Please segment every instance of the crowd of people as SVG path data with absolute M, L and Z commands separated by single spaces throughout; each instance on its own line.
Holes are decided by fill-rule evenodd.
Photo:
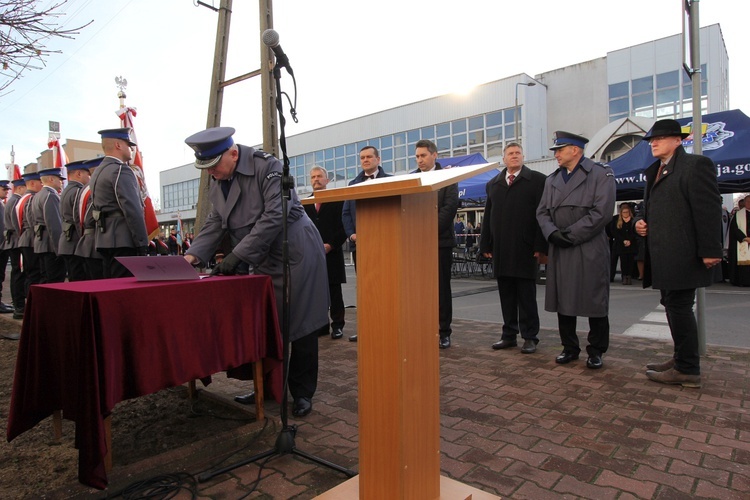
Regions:
M 646 170 L 647 183 L 643 203 L 621 203 L 615 213 L 615 181 L 612 169 L 583 156 L 587 138 L 564 131 L 556 132 L 551 148 L 560 168 L 547 177 L 524 166 L 523 146 L 512 141 L 503 150 L 504 169 L 487 183 L 484 223 L 475 227 L 455 216 L 459 205 L 457 185 L 444 186 L 437 192 L 439 313 L 438 348 L 451 348 L 452 320 L 451 276 L 452 252 L 459 236 L 493 265 L 503 319 L 500 339 L 491 346 L 495 351 L 516 348 L 520 334 L 523 355 L 537 352 L 539 321 L 535 282 L 540 264 L 546 266 L 545 310 L 556 313 L 562 351 L 554 360 L 562 366 L 578 359 L 582 349 L 576 330 L 578 317 L 587 318 L 589 329 L 586 348 L 588 369 L 600 369 L 609 346 L 609 293 L 619 262 L 622 284 L 631 286 L 633 278 L 660 290 L 674 342 L 671 359 L 647 365 L 647 377 L 657 382 L 700 387 L 700 368 L 693 306 L 695 289 L 715 282 L 716 266 L 725 261 L 731 283 L 750 287 L 750 239 L 748 231 L 748 196 L 734 212 L 722 211 L 712 162 L 707 157 L 685 153 L 681 143 L 685 135 L 675 120 L 659 120 L 645 137 L 658 161 Z M 287 219 L 293 311 L 286 334 L 292 347 L 288 373 L 295 417 L 310 414 L 317 383 L 319 337 L 343 338 L 346 323 L 341 284 L 346 282 L 342 245 L 348 241 L 356 269 L 356 203 L 352 201 L 310 204 L 304 208 L 293 189 L 289 190 L 286 214 L 282 213 L 282 162 L 268 154 L 233 142 L 234 128 L 217 126 L 194 134 L 184 141 L 195 151 L 195 166 L 210 173 L 210 213 L 198 234 L 179 235 L 176 229 L 149 240 L 146 231 L 143 205 L 136 178 L 129 165 L 135 145 L 127 128 L 100 130 L 104 157 L 68 164 L 68 186 L 63 190 L 61 169 L 25 172 L 0 212 L 4 238 L 2 259 L 10 259 L 12 305 L 0 303 L 0 311 L 23 319 L 25 298 L 31 284 L 128 276 L 116 257 L 138 255 L 181 255 L 194 266 L 212 267 L 216 274 L 260 273 L 272 276 L 281 325 L 283 306 L 282 218 Z M 378 149 L 367 145 L 360 150 L 361 171 L 349 185 L 389 176 L 381 167 Z M 435 144 L 421 139 L 414 150 L 418 173 L 441 169 Z M 317 165 L 309 171 L 313 191 L 325 190 L 329 181 L 329 172 Z M 0 180 L 0 199 L 9 196 L 9 182 Z M 236 397 L 240 403 L 254 403 L 253 393 Z M 354 331 L 348 340 L 358 341 Z

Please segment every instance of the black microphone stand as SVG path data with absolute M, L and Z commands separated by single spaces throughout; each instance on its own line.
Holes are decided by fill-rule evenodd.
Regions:
M 204 482 L 216 476 L 262 459 L 276 455 L 294 454 L 343 473 L 350 478 L 356 476 L 357 472 L 351 470 L 300 450 L 296 448 L 294 440 L 297 429 L 295 425 L 289 425 L 287 416 L 289 359 L 290 341 L 291 279 L 288 246 L 288 203 L 291 198 L 291 191 L 294 186 L 294 181 L 289 172 L 289 159 L 287 154 L 285 132 L 285 119 L 283 113 L 283 105 L 280 81 L 281 77 L 281 67 L 288 67 L 288 61 L 277 61 L 273 73 L 276 85 L 276 106 L 278 111 L 280 128 L 280 146 L 283 156 L 283 164 L 281 188 L 282 206 L 282 255 L 283 277 L 282 324 L 281 326 L 283 345 L 283 392 L 280 413 L 282 428 L 277 438 L 273 448 L 218 470 L 203 473 L 198 476 L 198 482 Z M 296 113 L 292 106 L 291 111 L 293 118 Z

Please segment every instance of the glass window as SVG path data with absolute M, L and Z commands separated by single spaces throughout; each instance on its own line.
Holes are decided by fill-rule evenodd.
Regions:
M 346 171 L 346 180 L 350 180 L 354 179 L 357 175 L 357 168 L 347 168 Z
M 385 161 L 380 164 L 385 172 L 388 173 L 392 174 L 393 172 L 393 162 L 391 161 Z
M 646 107 L 648 108 L 643 108 L 635 110 L 634 115 L 639 117 L 652 118 L 653 118 L 654 114 L 653 107 Z
M 615 98 L 628 96 L 629 92 L 628 93 L 629 87 L 628 82 L 620 82 L 622 83 L 610 84 L 609 87 L 609 98 L 611 99 Z
M 356 148 L 357 154 L 365 147 L 368 145 L 366 141 L 358 141 L 357 144 Z
M 407 152 L 406 147 L 405 145 L 401 146 L 396 146 L 393 150 L 393 154 L 395 158 L 402 158 L 407 156 Z
M 335 148 L 335 157 L 337 158 L 345 156 L 345 151 L 344 153 L 345 147 L 343 146 L 339 146 Z
M 406 144 L 406 134 L 402 132 L 393 135 L 394 145 L 398 146 Z
M 409 144 L 416 143 L 420 138 L 420 131 L 418 130 L 411 130 L 407 132 L 407 139 Z
M 327 148 L 325 151 L 325 158 L 326 160 L 330 160 L 334 158 L 334 148 Z
M 395 172 L 405 172 L 407 169 L 407 162 L 406 158 L 400 158 L 395 161 Z
M 380 145 L 380 139 L 378 138 L 374 138 L 369 140 L 368 141 L 368 145 L 376 148 L 379 150 L 381 146 Z
M 653 91 L 653 79 L 652 75 L 647 77 L 640 78 L 632 81 L 632 94 L 638 94 Z
M 469 118 L 469 130 L 476 130 L 483 129 L 484 127 L 484 116 L 477 116 Z
M 484 155 L 484 145 L 482 144 L 483 145 L 474 146 L 469 149 L 470 154 L 478 153 Z
M 623 114 L 611 115 L 609 121 L 612 122 L 618 120 L 618 119 L 627 117 L 629 115 L 626 113 Z
M 623 113 L 627 113 L 629 110 L 629 102 L 627 97 L 623 98 L 610 100 L 609 105 L 609 113 L 610 115 Z
M 392 160 L 393 158 L 393 149 L 391 148 L 386 148 L 381 151 L 381 160 Z
M 509 124 L 504 127 L 504 131 L 505 139 L 508 140 L 512 138 L 516 139 L 515 138 L 515 128 L 514 124 Z
M 450 151 L 450 138 L 448 137 L 444 137 L 442 138 L 438 138 L 436 142 L 436 145 L 438 149 L 438 151 Z
M 487 142 L 492 142 L 502 140 L 502 127 L 496 127 L 492 128 L 488 128 L 486 132 L 487 134 Z
M 706 97 L 707 95 L 707 81 L 703 80 L 701 83 L 701 95 L 702 97 Z
M 498 143 L 496 144 L 491 144 L 487 146 L 487 158 L 499 157 L 502 156 L 503 152 L 503 150 L 502 152 L 503 147 L 502 143 Z
M 647 107 L 653 106 L 653 94 L 649 93 L 648 94 L 634 95 L 632 99 L 633 99 L 633 109 L 638 110 Z
M 393 144 L 393 139 L 391 135 L 387 135 L 389 136 L 385 136 L 381 137 L 381 147 L 384 148 L 391 147 Z
M 502 124 L 502 112 L 493 112 L 495 113 L 490 113 L 486 115 L 486 126 L 489 127 L 500 125 Z
M 662 106 L 657 108 L 657 118 L 667 118 L 676 116 L 677 109 L 675 105 L 669 105 L 667 106 Z
M 656 75 L 657 89 L 665 89 L 663 88 L 678 86 L 679 84 L 679 71 L 671 71 L 673 72 L 664 73 Z
M 480 130 L 472 132 L 469 133 L 469 144 L 471 145 L 482 144 L 484 143 L 484 131 Z
M 430 126 L 431 127 L 423 127 L 421 130 L 421 135 L 422 139 L 424 139 L 433 140 L 435 136 L 435 132 L 434 127 Z
M 356 166 L 358 165 L 358 160 L 359 160 L 358 156 L 351 155 L 346 157 L 346 165 L 347 167 Z
M 356 147 L 357 146 L 353 143 L 351 143 L 346 145 L 346 155 L 352 155 L 357 154 Z
M 322 151 L 316 151 L 315 154 L 314 162 L 317 163 L 323 162 L 325 160 L 325 156 L 324 151 L 320 150 Z
M 437 137 L 442 137 L 451 135 L 450 134 L 450 124 L 448 123 L 441 123 L 443 124 L 438 124 L 436 127 L 436 133 Z
M 452 147 L 455 151 L 456 148 L 465 148 L 467 145 L 467 136 L 464 132 L 464 134 L 454 134 L 452 142 Z
M 411 172 L 417 169 L 416 158 L 412 156 L 408 158 L 408 172 Z
M 464 146 L 464 148 L 460 148 L 456 149 L 456 148 L 453 149 L 452 154 L 454 157 L 457 156 L 462 156 L 467 154 L 467 150 Z
M 338 170 L 343 169 L 345 166 L 345 160 L 342 156 L 342 158 L 336 158 L 334 161 L 335 169 Z
M 657 95 L 657 105 L 661 104 L 665 104 L 679 101 L 679 88 L 675 87 L 676 88 L 672 88 L 664 90 L 657 90 L 656 97 Z
M 323 166 L 328 171 L 334 171 L 334 160 L 326 160 Z
M 317 161 L 316 159 L 317 153 L 307 153 L 306 155 L 305 153 L 305 158 L 304 165 L 306 166 L 311 165 Z
M 512 108 L 504 110 L 504 122 L 507 124 L 515 121 L 515 108 Z
M 466 127 L 466 122 L 465 118 L 460 120 L 456 120 L 452 122 L 452 133 L 455 134 L 459 133 L 466 132 L 467 128 Z

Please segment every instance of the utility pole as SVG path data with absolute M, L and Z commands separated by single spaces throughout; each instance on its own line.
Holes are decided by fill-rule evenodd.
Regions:
M 224 87 L 237 83 L 256 76 L 261 76 L 261 84 L 263 128 L 263 148 L 276 156 L 278 140 L 276 132 L 275 91 L 271 77 L 271 69 L 263 66 L 269 65 L 272 60 L 271 49 L 259 43 L 261 52 L 261 68 L 225 81 L 230 26 L 232 7 L 232 0 L 221 0 L 219 10 L 199 1 L 198 4 L 218 11 L 219 15 L 207 121 L 207 128 L 220 126 Z M 199 231 L 202 227 L 208 214 L 210 204 L 208 197 L 210 176 L 206 170 L 202 170 L 200 179 L 198 200 L 196 208 L 196 215 L 195 232 Z M 259 23 L 261 32 L 272 27 L 272 0 L 258 0 L 260 10 Z

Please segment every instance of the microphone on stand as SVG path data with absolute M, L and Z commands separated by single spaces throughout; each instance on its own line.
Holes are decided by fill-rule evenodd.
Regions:
M 280 38 L 278 33 L 273 29 L 267 29 L 262 34 L 262 40 L 265 45 L 273 50 L 275 55 L 277 64 L 282 67 L 286 68 L 289 74 L 293 76 L 293 72 L 287 56 L 284 52 L 279 43 Z

